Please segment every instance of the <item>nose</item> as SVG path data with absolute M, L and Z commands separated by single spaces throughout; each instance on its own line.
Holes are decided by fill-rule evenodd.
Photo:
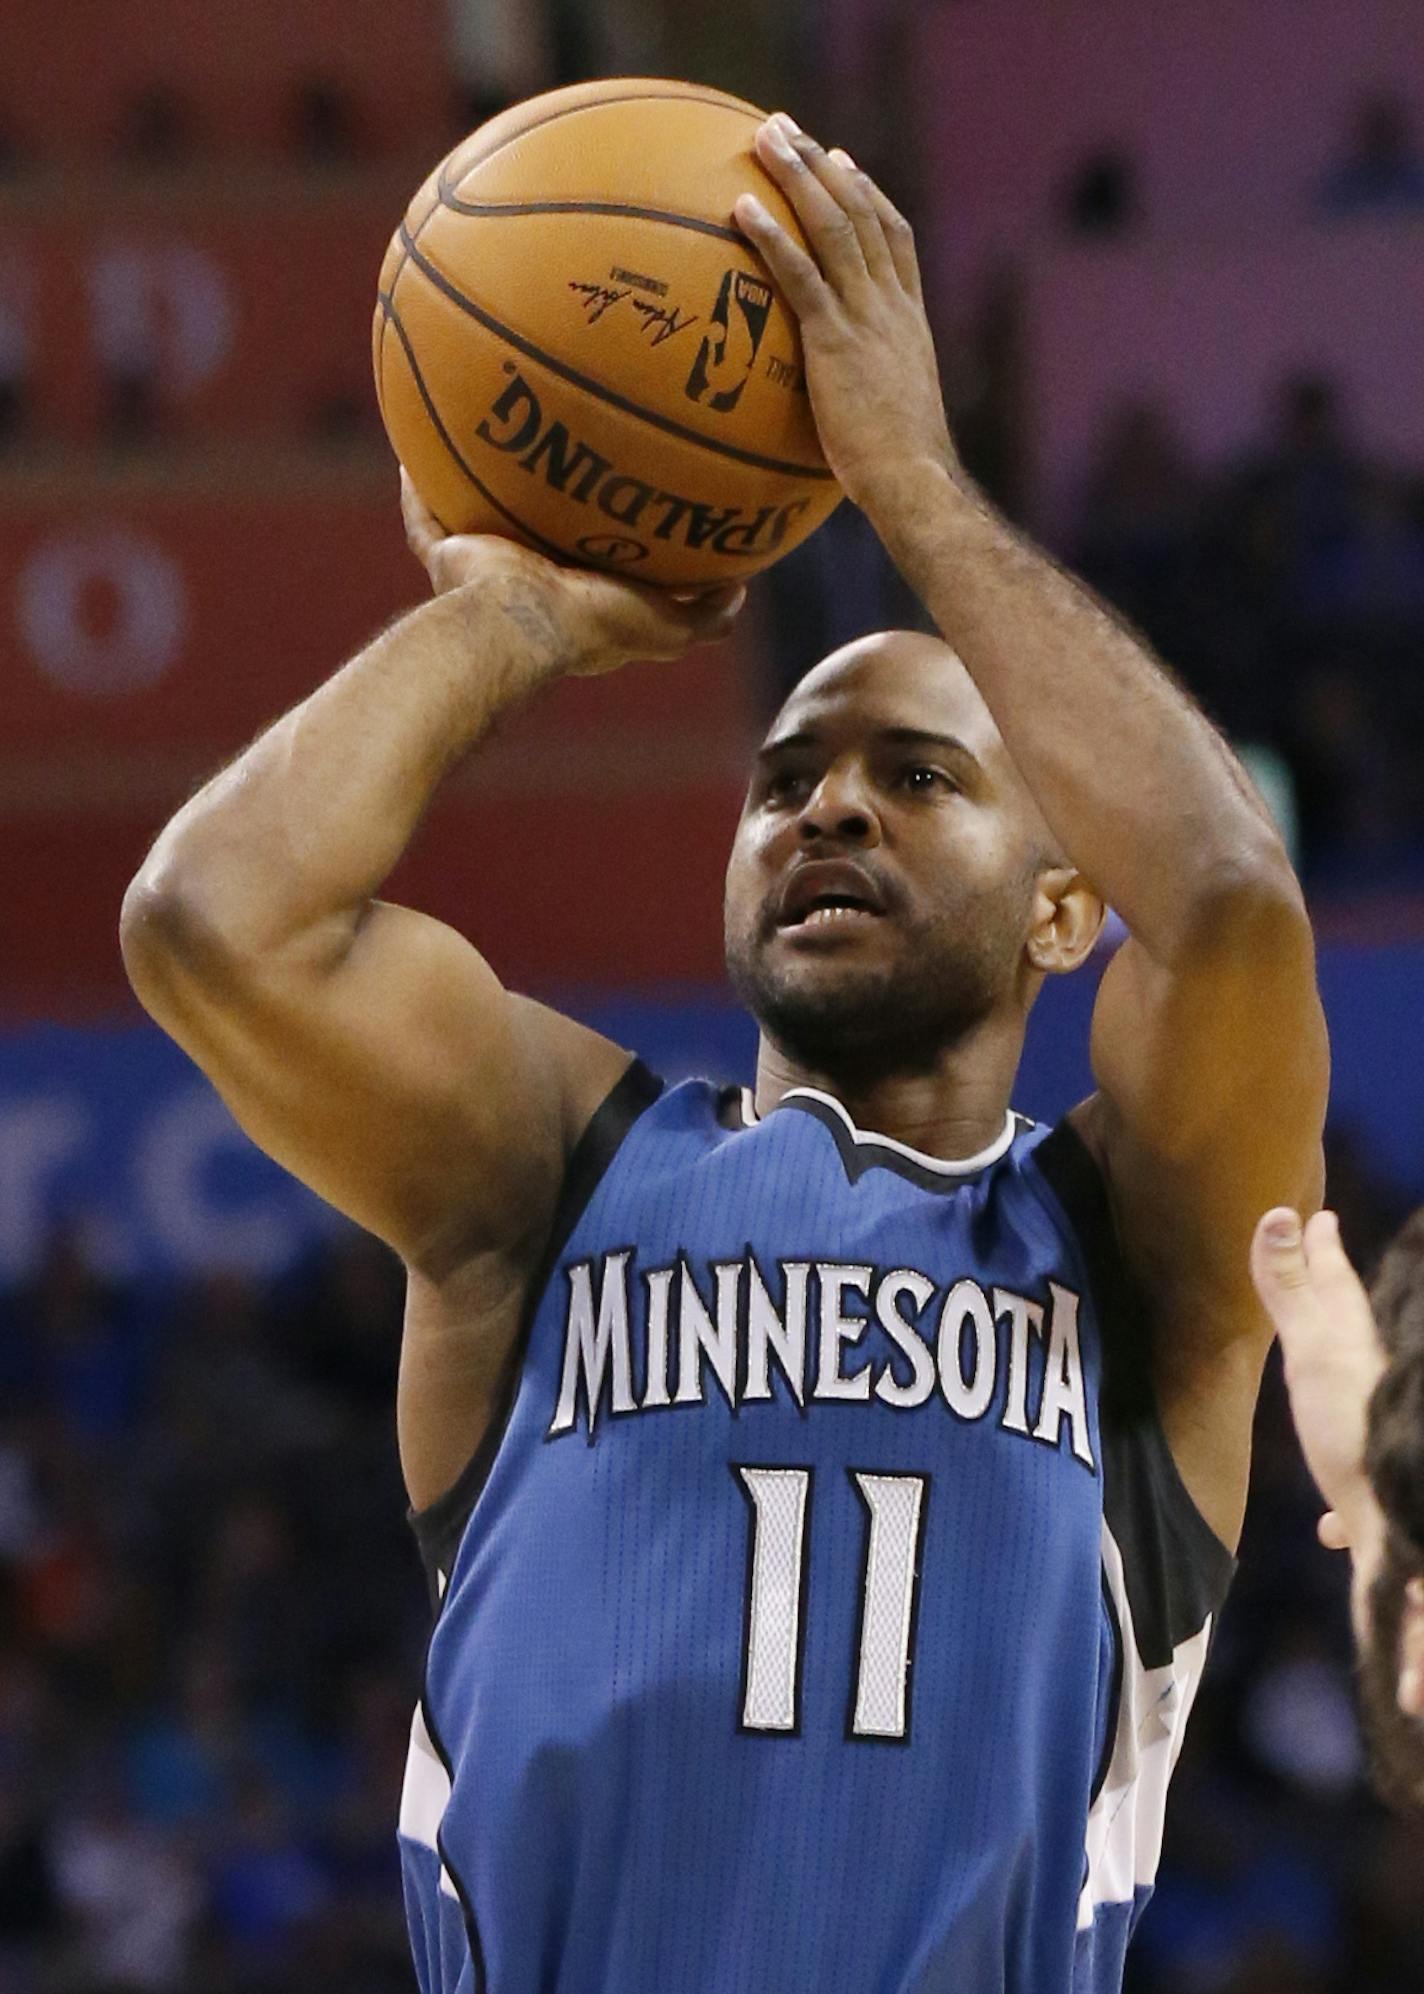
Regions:
M 870 848 L 880 843 L 881 826 L 873 795 L 862 771 L 846 763 L 829 767 L 806 802 L 797 825 L 799 842 L 809 847 L 827 839 Z

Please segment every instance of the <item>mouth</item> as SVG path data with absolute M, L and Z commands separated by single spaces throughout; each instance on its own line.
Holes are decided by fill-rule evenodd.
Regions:
M 779 933 L 853 931 L 885 917 L 884 897 L 876 881 L 862 868 L 848 861 L 809 861 L 798 867 L 789 880 L 781 898 L 775 924 Z

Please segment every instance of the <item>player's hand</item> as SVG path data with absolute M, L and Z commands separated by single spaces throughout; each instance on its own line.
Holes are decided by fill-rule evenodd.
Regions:
M 846 494 L 871 516 L 907 468 L 927 460 L 955 472 L 958 463 L 948 431 L 933 340 L 925 312 L 918 261 L 911 228 L 884 194 L 842 151 L 826 152 L 782 112 L 758 129 L 756 157 L 790 201 L 805 233 L 810 253 L 793 240 L 753 195 L 743 195 L 735 205 L 735 220 L 765 261 L 800 323 L 809 393 L 826 459 Z
M 1298 1215 L 1283 1208 L 1266 1213 L 1257 1226 L 1250 1252 L 1253 1281 L 1279 1336 L 1293 1414 L 1306 1462 L 1330 1509 L 1319 1525 L 1321 1538 L 1332 1549 L 1357 1548 L 1378 1533 L 1378 1508 L 1367 1480 L 1364 1463 L 1368 1402 L 1386 1362 L 1366 1291 L 1344 1251 L 1334 1213 L 1325 1210 L 1313 1216 L 1302 1230 Z
M 428 573 L 436 595 L 475 585 L 499 590 L 512 616 L 534 647 L 542 649 L 565 673 L 596 676 L 635 659 L 675 659 L 695 645 L 726 637 L 746 596 L 742 585 L 728 585 L 683 595 L 648 588 L 589 570 L 562 566 L 513 541 L 496 536 L 447 534 L 420 498 L 406 472 L 401 470 L 401 503 L 408 543 Z

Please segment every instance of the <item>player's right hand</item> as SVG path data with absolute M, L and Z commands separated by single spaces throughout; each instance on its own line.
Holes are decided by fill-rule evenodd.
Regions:
M 401 469 L 401 503 L 408 543 L 428 573 L 436 595 L 475 585 L 501 588 L 512 615 L 535 647 L 547 648 L 551 659 L 572 675 L 598 675 L 635 659 L 675 659 L 696 644 L 726 637 L 745 599 L 745 587 L 734 584 L 685 594 L 653 589 L 591 570 L 562 566 L 511 540 L 496 536 L 447 534 L 420 498 L 406 471 Z

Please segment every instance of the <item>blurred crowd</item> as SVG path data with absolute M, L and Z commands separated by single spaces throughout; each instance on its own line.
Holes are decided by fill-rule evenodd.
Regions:
M 279 1285 L 263 1289 L 226 1274 L 169 1294 L 102 1279 L 70 1236 L 57 1237 L 25 1289 L 0 1296 L 0 1987 L 5 1994 L 286 1993 L 315 1986 L 362 1994 L 409 1994 L 411 1982 L 393 1826 L 429 1614 L 395 1464 L 392 1412 L 403 1281 L 397 1263 L 369 1237 L 351 1232 Z
M 1236 741 L 1275 750 L 1293 779 L 1304 870 L 1311 885 L 1325 892 L 1424 887 L 1424 470 L 1374 462 L 1352 437 L 1345 400 L 1328 379 L 1304 375 L 1285 381 L 1257 446 L 1234 463 L 1207 468 L 1192 461 L 1165 410 L 1144 402 L 1124 408 L 1103 438 L 1085 482 L 1070 556 L 1083 573 L 1144 630 Z

